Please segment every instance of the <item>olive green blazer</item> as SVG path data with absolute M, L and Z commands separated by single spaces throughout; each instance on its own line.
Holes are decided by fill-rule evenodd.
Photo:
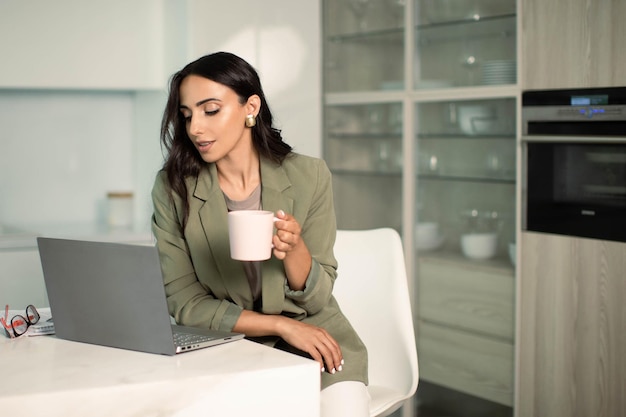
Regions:
M 185 230 L 181 231 L 183 217 L 182 202 L 177 196 L 172 203 L 165 172 L 158 173 L 152 192 L 154 208 L 152 228 L 160 255 L 169 310 L 177 323 L 228 331 L 232 329 L 243 309 L 254 310 L 254 303 L 252 293 L 241 262 L 230 259 L 226 202 L 218 183 L 216 165 L 208 163 L 196 178 L 188 178 L 187 183 L 190 211 Z M 330 172 L 323 160 L 292 153 L 280 166 L 261 158 L 261 198 L 263 210 L 275 211 L 282 210 L 293 215 L 302 226 L 302 237 L 314 258 L 304 291 L 293 291 L 288 287 L 282 261 L 273 257 L 262 263 L 262 303 L 256 310 L 266 314 L 280 314 L 325 328 L 341 346 L 345 364 L 342 371 L 333 375 L 322 373 L 322 388 L 339 381 L 355 380 L 367 383 L 367 350 L 340 309 L 331 292 L 337 275 L 337 263 L 333 251 L 336 227 Z M 264 342 L 276 343 L 278 338 L 270 338 Z

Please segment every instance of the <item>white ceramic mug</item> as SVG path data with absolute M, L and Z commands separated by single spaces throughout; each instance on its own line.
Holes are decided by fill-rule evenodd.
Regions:
M 272 211 L 254 210 L 237 210 L 228 213 L 228 220 L 231 258 L 244 261 L 261 261 L 271 258 L 274 215 Z

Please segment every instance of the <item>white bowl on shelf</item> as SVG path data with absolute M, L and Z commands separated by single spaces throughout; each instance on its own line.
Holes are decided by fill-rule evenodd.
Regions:
M 444 239 L 440 232 L 438 223 L 434 222 L 421 222 L 416 225 L 415 231 L 416 247 L 419 250 L 433 250 L 441 246 Z
M 497 234 L 493 233 L 472 233 L 468 234 L 461 235 L 461 250 L 466 257 L 477 260 L 484 260 L 492 258 L 496 254 L 497 244 Z
M 445 241 L 445 237 L 443 235 L 439 235 L 435 240 L 431 241 L 418 241 L 416 248 L 420 251 L 433 251 L 441 247 Z

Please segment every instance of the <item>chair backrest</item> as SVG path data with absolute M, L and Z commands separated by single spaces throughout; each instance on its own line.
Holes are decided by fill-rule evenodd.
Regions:
M 338 275 L 333 292 L 343 312 L 348 318 L 368 348 L 370 387 L 378 386 L 402 393 L 403 397 L 397 400 L 396 404 L 389 404 L 389 409 L 415 394 L 418 382 L 418 363 L 413 322 L 402 243 L 399 235 L 395 230 L 388 228 L 367 230 L 338 230 L 334 249 L 338 264 Z

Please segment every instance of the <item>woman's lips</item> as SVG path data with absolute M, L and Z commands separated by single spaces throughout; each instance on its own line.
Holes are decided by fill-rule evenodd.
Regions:
M 215 142 L 213 141 L 202 141 L 200 142 L 196 142 L 196 145 L 199 151 L 205 151 L 209 149 L 212 145 Z

